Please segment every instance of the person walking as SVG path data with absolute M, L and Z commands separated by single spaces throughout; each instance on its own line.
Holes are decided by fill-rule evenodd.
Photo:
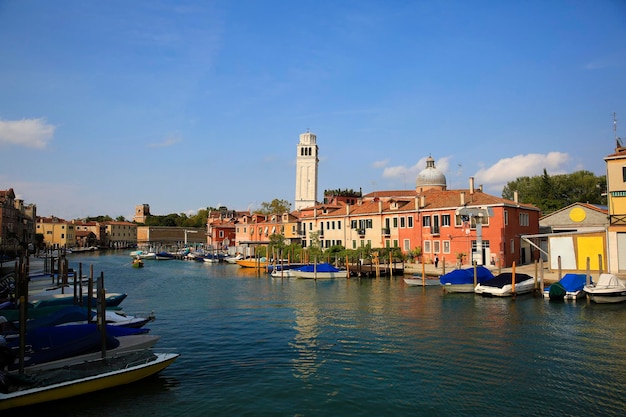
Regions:
M 438 255 L 436 255 L 434 261 L 435 268 L 439 267 L 438 266 L 439 260 Z

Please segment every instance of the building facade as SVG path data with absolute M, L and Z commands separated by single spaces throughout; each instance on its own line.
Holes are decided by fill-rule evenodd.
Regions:
M 622 146 L 621 141 L 617 140 L 615 152 L 605 158 L 607 173 L 607 191 L 608 213 L 609 223 L 607 233 L 608 261 L 608 272 L 616 274 L 622 274 L 626 273 L 626 147 Z
M 54 216 L 50 217 L 38 217 L 36 225 L 36 233 L 43 235 L 43 242 L 47 248 L 60 248 L 69 249 L 76 246 L 76 242 L 75 227 L 72 223 L 57 217 Z
M 15 191 L 11 188 L 7 190 L 0 190 L 0 251 L 5 252 L 15 253 L 21 250 L 25 250 L 35 244 L 35 232 L 36 206 L 32 204 L 25 205 L 23 200 L 16 198 Z

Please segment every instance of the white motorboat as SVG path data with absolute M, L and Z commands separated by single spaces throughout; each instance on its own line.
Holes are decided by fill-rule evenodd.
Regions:
M 596 284 L 585 285 L 583 289 L 591 301 L 598 303 L 617 303 L 626 301 L 626 283 L 614 275 L 612 274 L 604 273 L 600 275 Z
M 237 262 L 237 260 L 239 260 L 243 259 L 243 255 L 240 253 L 235 254 L 237 255 L 231 256 L 227 256 L 223 258 L 225 262 L 232 264 L 236 264 Z
M 502 273 L 490 279 L 476 285 L 474 292 L 484 296 L 490 296 L 505 297 L 529 293 L 535 289 L 535 278 L 523 273 L 511 274 L 513 273 Z M 515 278 L 515 282 L 513 286 L 513 276 Z

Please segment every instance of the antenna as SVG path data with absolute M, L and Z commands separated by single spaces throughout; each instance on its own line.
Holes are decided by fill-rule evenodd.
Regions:
M 616 114 L 614 111 L 613 116 L 613 125 L 614 135 L 616 143 L 616 147 L 620 148 L 623 147 L 622 143 L 621 138 L 617 136 L 617 123 Z

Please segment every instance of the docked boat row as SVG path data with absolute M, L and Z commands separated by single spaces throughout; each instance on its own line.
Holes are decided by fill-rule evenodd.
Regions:
M 82 284 L 46 286 L 39 283 L 31 276 L 18 276 L 12 288 L 22 292 L 32 281 L 34 289 L 27 292 L 27 296 L 16 297 L 17 292 L 3 295 L 5 299 L 0 301 L 0 410 L 3 410 L 71 397 L 137 381 L 159 372 L 174 362 L 180 354 L 174 353 L 160 353 L 154 349 L 161 336 L 150 334 L 146 325 L 155 319 L 154 315 L 128 315 L 121 308 L 120 303 L 127 297 L 125 293 L 106 293 L 101 277 L 96 290 L 91 294 L 87 294 L 92 285 L 83 288 Z
M 405 283 L 409 286 L 442 286 L 446 293 L 472 293 L 494 297 L 505 297 L 536 292 L 539 288 L 541 281 L 527 274 L 506 272 L 494 276 L 490 270 L 483 266 L 470 267 L 472 268 L 456 269 L 437 278 L 416 274 L 409 278 L 404 278 Z M 626 301 L 626 282 L 613 274 L 601 273 L 596 283 L 590 274 L 583 274 L 567 273 L 560 280 L 543 289 L 543 297 L 550 300 L 569 300 L 588 299 L 595 303 L 618 303 Z

